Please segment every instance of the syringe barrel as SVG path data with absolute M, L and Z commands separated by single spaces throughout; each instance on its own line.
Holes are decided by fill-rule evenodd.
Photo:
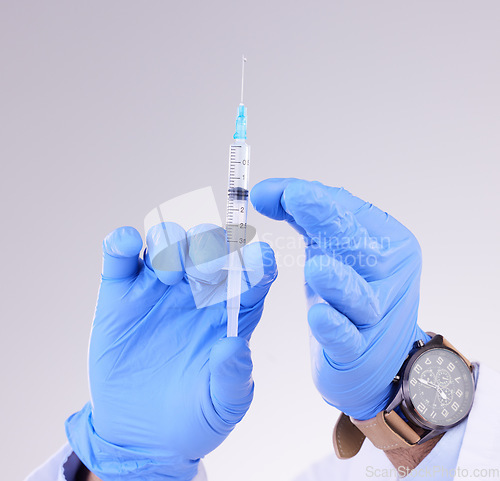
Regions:
M 238 336 L 238 317 L 240 305 L 241 283 L 241 275 L 243 270 L 241 250 L 246 244 L 247 219 L 250 152 L 250 148 L 243 139 L 237 139 L 230 145 L 229 154 L 229 167 L 226 222 L 226 232 L 229 249 L 229 259 L 227 283 L 227 314 L 228 318 L 227 333 L 228 337 Z
M 247 238 L 246 234 L 247 226 L 247 217 L 246 213 L 248 209 L 248 191 L 246 191 L 246 195 L 244 198 L 240 196 L 235 197 L 235 194 L 228 193 L 228 200 L 226 224 L 226 234 L 230 252 L 240 249 L 246 245 Z
M 241 188 L 248 191 L 249 179 L 250 151 L 250 146 L 243 140 L 237 140 L 230 145 L 229 152 L 229 164 L 228 185 L 228 189 Z
M 230 145 L 229 156 L 229 169 L 226 222 L 227 237 L 230 250 L 232 252 L 241 248 L 246 244 L 246 233 L 248 202 L 248 185 L 249 179 L 250 147 L 243 141 L 239 140 Z

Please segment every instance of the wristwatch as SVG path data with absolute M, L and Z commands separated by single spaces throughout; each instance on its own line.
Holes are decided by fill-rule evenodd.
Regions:
M 372 419 L 359 421 L 342 413 L 338 420 L 333 433 L 333 443 L 337 456 L 344 459 L 352 457 L 358 453 L 367 436 L 376 447 L 385 450 L 408 447 L 422 443 L 448 430 L 464 421 L 469 414 L 473 403 L 477 377 L 478 365 L 470 362 L 442 336 L 429 333 L 433 338 L 426 344 L 421 340 L 417 341 L 394 381 L 396 385 L 396 394 L 385 410 Z

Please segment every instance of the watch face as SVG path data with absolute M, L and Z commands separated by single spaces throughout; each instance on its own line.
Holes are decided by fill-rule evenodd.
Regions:
M 457 354 L 447 349 L 435 348 L 424 351 L 415 361 L 410 368 L 407 385 L 410 399 L 415 411 L 428 423 L 439 426 L 446 427 L 456 424 L 467 416 L 472 405 L 474 394 L 474 382 L 472 374 L 463 360 Z

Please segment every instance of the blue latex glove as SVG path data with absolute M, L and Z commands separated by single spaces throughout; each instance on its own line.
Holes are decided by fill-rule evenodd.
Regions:
M 143 240 L 133 227 L 122 227 L 109 234 L 104 241 L 103 273 L 91 335 L 89 354 L 89 375 L 92 401 L 66 421 L 67 438 L 80 460 L 103 481 L 132 480 L 190 480 L 196 475 L 199 459 L 218 446 L 247 412 L 253 397 L 252 362 L 248 341 L 262 314 L 264 299 L 277 274 L 273 251 L 265 243 L 248 244 L 243 251 L 246 268 L 264 264 L 264 278 L 241 295 L 240 329 L 238 338 L 225 338 L 227 320 L 225 302 L 209 303 L 207 307 L 196 308 L 192 290 L 208 299 L 224 286 L 226 271 L 221 269 L 226 248 L 224 229 L 201 224 L 187 233 L 177 224 L 165 223 L 150 229 L 147 238 L 147 254 L 144 261 L 139 258 Z
M 426 342 L 430 338 L 417 326 L 417 315 L 421 266 L 421 253 L 419 245 L 412 233 L 388 214 L 352 195 L 343 189 L 328 187 L 320 183 L 293 179 L 268 179 L 256 185 L 251 192 L 251 200 L 256 210 L 273 219 L 288 221 L 304 238 L 307 244 L 305 272 L 306 290 L 310 307 L 308 317 L 311 333 L 311 349 L 313 378 L 319 391 L 327 402 L 349 415 L 360 420 L 370 419 L 386 407 L 393 393 L 393 378 L 398 372 L 416 340 L 422 339 Z

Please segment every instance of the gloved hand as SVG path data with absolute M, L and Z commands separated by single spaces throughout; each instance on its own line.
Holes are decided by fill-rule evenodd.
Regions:
M 178 481 L 189 481 L 196 475 L 199 459 L 218 446 L 247 412 L 253 397 L 252 362 L 248 342 L 261 316 L 265 297 L 277 274 L 273 251 L 265 243 L 248 244 L 242 251 L 247 270 L 264 265 L 264 275 L 257 285 L 249 286 L 241 297 L 239 337 L 225 338 L 227 315 L 224 301 L 197 308 L 193 294 L 207 298 L 224 286 L 226 271 L 221 270 L 226 252 L 225 231 L 215 226 L 201 225 L 186 232 L 177 224 L 165 223 L 150 229 L 147 238 L 147 253 L 143 262 L 139 257 L 143 240 L 133 227 L 122 227 L 109 234 L 103 242 L 103 272 L 90 341 L 89 372 L 91 402 L 67 420 L 66 429 L 68 440 L 80 460 L 103 481 L 168 479 Z
M 419 245 L 412 233 L 388 214 L 352 195 L 343 189 L 328 187 L 320 183 L 293 179 L 268 179 L 256 185 L 251 192 L 251 200 L 256 210 L 273 219 L 285 220 L 304 236 L 307 245 L 305 270 L 306 290 L 310 307 L 308 317 L 311 333 L 312 372 L 315 384 L 326 401 L 348 415 L 360 420 L 370 419 L 387 406 L 394 388 L 392 381 L 400 369 L 415 341 L 422 338 L 426 343 L 430 338 L 417 326 L 417 315 L 421 266 L 421 253 Z

